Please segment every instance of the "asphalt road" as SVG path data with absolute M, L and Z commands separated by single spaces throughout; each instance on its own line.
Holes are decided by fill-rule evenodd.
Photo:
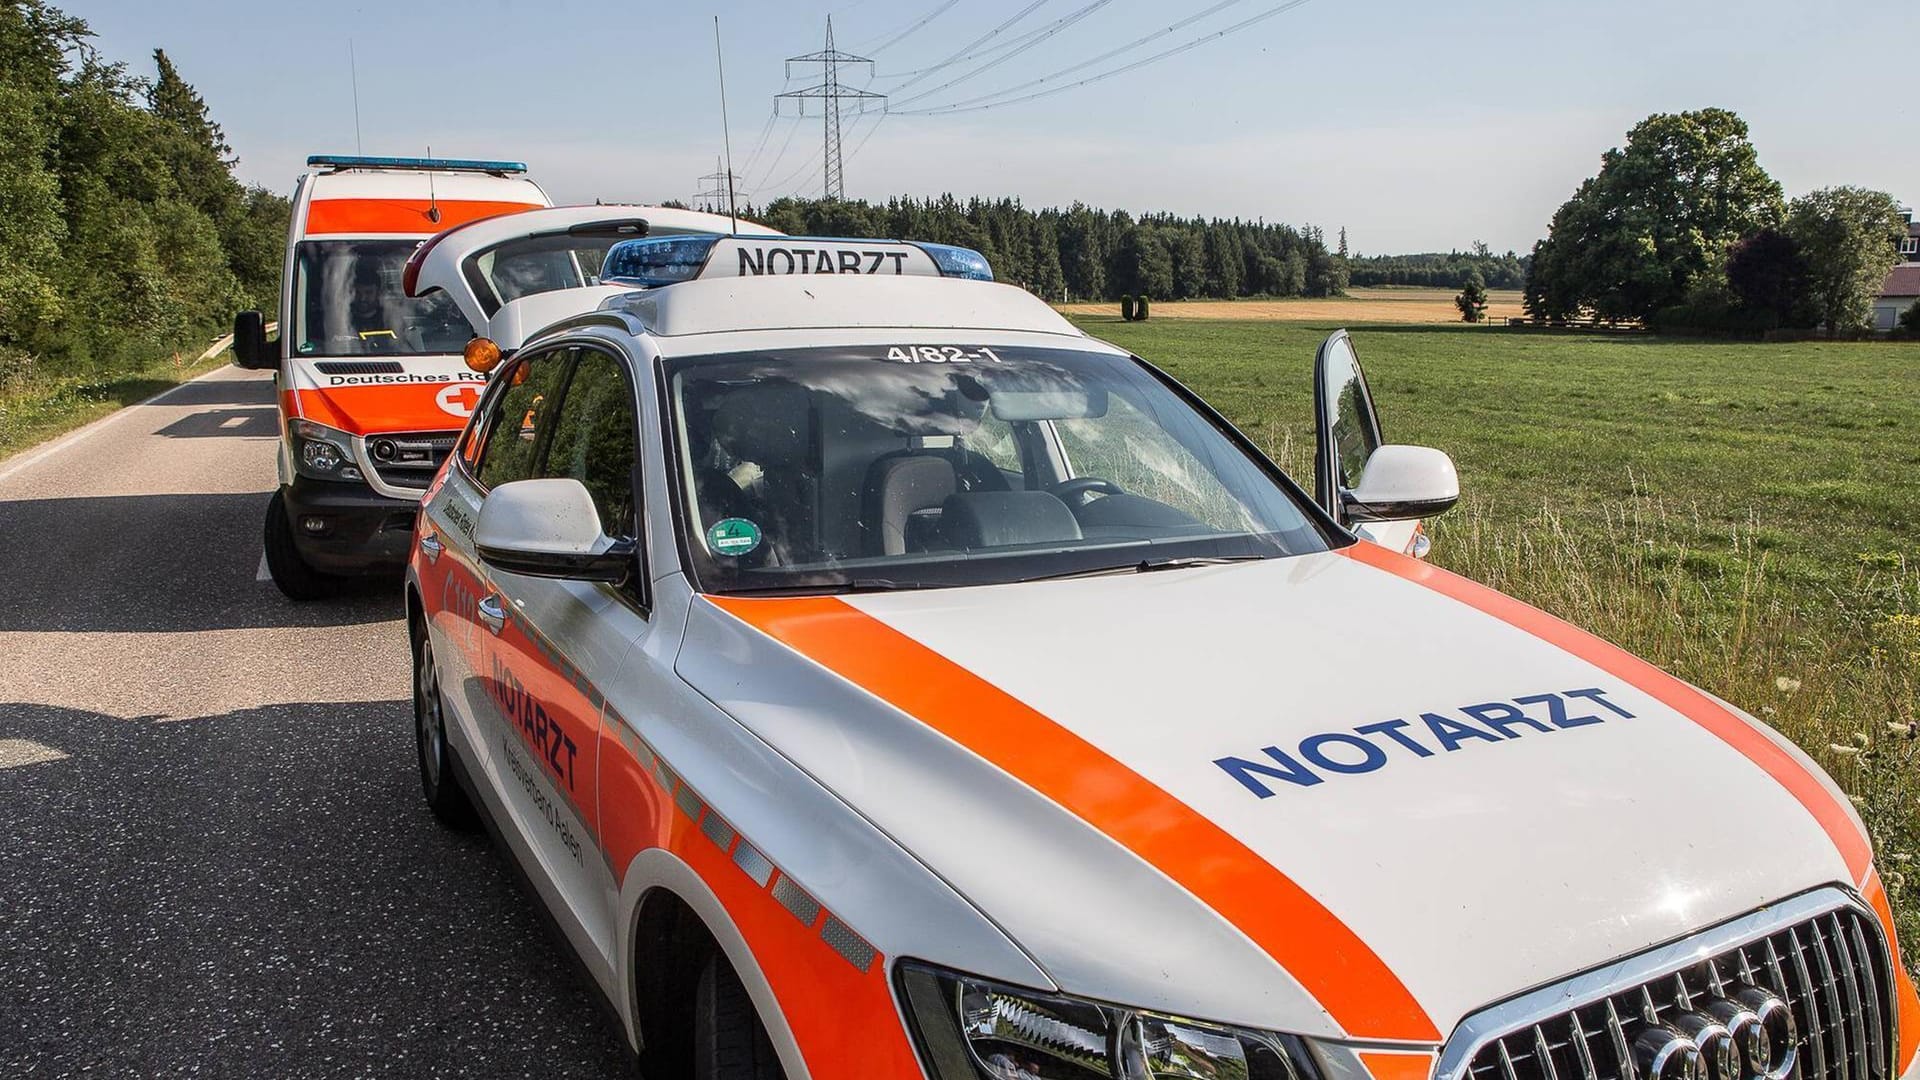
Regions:
M 619 1035 L 490 844 L 439 829 L 421 802 L 413 757 L 406 646 L 396 585 L 384 584 L 341 602 L 294 606 L 259 577 L 261 520 L 273 483 L 276 422 L 270 379 L 228 368 L 0 467 L 0 1076 L 624 1076 Z

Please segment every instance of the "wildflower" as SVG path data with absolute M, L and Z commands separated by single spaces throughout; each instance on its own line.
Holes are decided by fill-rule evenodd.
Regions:
M 1865 732 L 1856 732 L 1853 740 L 1863 748 L 1870 748 L 1872 744 L 1870 739 Z
M 1829 743 L 1829 750 L 1837 754 L 1844 756 L 1850 756 L 1857 755 L 1860 751 L 1859 747 L 1851 744 L 1835 743 Z
M 1760 710 L 1762 714 L 1766 716 L 1772 716 L 1777 714 L 1777 709 L 1770 705 L 1763 705 Z
M 1778 676 L 1775 681 L 1776 686 L 1779 691 L 1790 694 L 1798 691 L 1802 685 L 1801 680 L 1787 676 Z
M 1894 862 L 1903 864 L 1909 862 L 1912 858 L 1911 854 L 1903 852 L 1899 852 L 1890 854 L 1889 858 Z

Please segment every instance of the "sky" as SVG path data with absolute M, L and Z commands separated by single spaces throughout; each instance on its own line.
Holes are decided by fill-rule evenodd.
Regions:
M 1069 204 L 1316 225 L 1368 255 L 1465 248 L 1477 241 L 1524 253 L 1545 231 L 1551 215 L 1635 122 L 1652 113 L 1721 106 L 1747 119 L 1762 163 L 1791 196 L 1843 182 L 1889 191 L 1909 206 L 1920 202 L 1920 7 L 1916 0 L 1461 0 L 1309 0 L 1221 37 L 1212 35 L 1282 6 L 1279 0 L 1236 0 L 1178 30 L 1167 28 L 1220 2 L 1151 0 L 722 0 L 676 4 L 570 0 L 504 0 L 287 3 L 281 0 L 55 0 L 91 25 L 103 55 L 150 76 L 153 48 L 164 48 L 224 126 L 243 180 L 288 192 L 311 152 L 522 159 L 556 202 L 691 200 L 724 151 L 712 17 L 720 16 L 734 169 L 752 201 L 822 192 L 819 108 L 776 115 L 774 94 L 818 83 L 818 70 L 783 60 L 821 49 L 830 14 L 839 48 L 873 59 L 842 70 L 847 85 L 889 95 L 890 113 L 843 118 L 846 195 L 879 200 L 895 195 L 1015 196 L 1031 207 Z M 1061 87 L 1193 40 L 1197 47 L 1090 85 L 982 111 L 910 115 L 1048 77 L 1159 31 L 1147 44 L 1034 86 Z M 949 60 L 1064 21 L 1056 31 L 976 59 Z

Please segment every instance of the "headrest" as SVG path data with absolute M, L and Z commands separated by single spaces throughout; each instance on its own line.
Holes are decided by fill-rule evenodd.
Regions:
M 1082 532 L 1071 511 L 1063 501 L 1048 492 L 1034 491 L 974 492 L 951 495 L 942 506 L 941 527 L 947 541 L 953 547 L 965 550 L 1043 543 L 1082 540 Z
M 808 391 L 790 382 L 767 382 L 737 388 L 728 393 L 714 413 L 712 437 L 736 458 L 770 468 L 791 466 L 805 462 L 812 444 L 812 414 Z

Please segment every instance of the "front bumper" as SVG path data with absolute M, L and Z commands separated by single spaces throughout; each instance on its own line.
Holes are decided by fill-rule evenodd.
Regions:
M 365 484 L 323 481 L 298 476 L 281 490 L 294 542 L 304 561 L 315 570 L 336 575 L 384 575 L 402 570 L 410 553 L 418 502 L 379 494 Z

